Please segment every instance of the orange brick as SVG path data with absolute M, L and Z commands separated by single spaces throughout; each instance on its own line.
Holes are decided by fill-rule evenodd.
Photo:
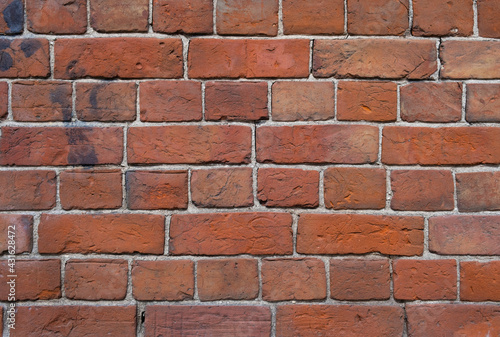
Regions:
M 500 189 L 500 172 L 473 172 L 469 173 L 457 173 L 456 175 L 457 187 L 456 185 L 458 209 L 461 211 L 470 212 L 493 211 L 500 210 L 500 196 L 497 191 Z
M 278 0 L 217 0 L 216 16 L 217 18 L 216 25 L 217 33 L 223 35 L 264 35 L 273 36 L 277 35 L 278 29 Z
M 412 34 L 416 36 L 468 36 L 473 34 L 473 0 L 455 0 L 451 1 L 443 0 L 413 0 L 413 21 Z
M 496 38 L 500 38 L 500 23 L 498 19 L 500 15 L 500 3 L 495 0 L 477 0 L 478 21 L 478 25 L 479 35 L 485 37 Z
M 409 4 L 408 0 L 356 0 L 347 2 L 348 33 L 355 35 L 403 35 L 408 28 L 408 14 Z
M 460 299 L 467 301 L 500 301 L 500 287 L 497 286 L 500 282 L 500 261 L 481 262 L 471 261 L 460 263 Z
M 56 203 L 56 175 L 54 171 L 28 170 L 30 171 L 0 171 L 0 185 L 2 188 L 0 191 L 0 210 L 47 210 L 53 208 Z
M 326 35 L 343 34 L 344 30 L 344 2 L 341 0 L 320 0 L 312 1 L 290 0 L 282 0 L 283 14 L 283 28 L 285 34 L 324 34 Z
M 26 10 L 28 30 L 36 33 L 49 34 L 84 34 L 87 30 L 87 4 L 85 0 L 77 0 L 70 2 L 63 0 L 31 0 L 26 2 Z
M 444 41 L 441 45 L 440 52 L 440 56 L 442 64 L 440 74 L 442 78 L 449 79 L 496 79 L 500 77 L 500 68 L 497 61 L 500 50 L 500 41 Z
M 153 0 L 153 30 L 157 32 L 170 33 L 201 34 L 208 34 L 213 32 L 213 0 Z
M 93 29 L 99 32 L 104 32 L 108 33 L 115 32 L 147 32 L 148 28 L 149 6 L 149 0 L 90 0 L 90 23 Z
M 500 84 L 495 84 L 489 83 L 485 84 L 481 83 L 472 83 L 467 85 L 467 94 L 466 117 L 467 122 L 500 122 Z

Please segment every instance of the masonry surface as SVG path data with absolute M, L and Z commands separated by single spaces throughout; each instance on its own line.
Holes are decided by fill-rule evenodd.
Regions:
M 0 5 L 0 295 L 4 336 L 34 337 L 45 336 L 274 336 L 500 336 L 500 0 L 165 0 L 1 0 Z M 10 329 L 9 249 L 14 239 L 16 248 L 15 330 Z

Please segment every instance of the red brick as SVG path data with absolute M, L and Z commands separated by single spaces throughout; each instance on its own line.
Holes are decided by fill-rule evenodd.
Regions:
M 470 212 L 493 211 L 500 210 L 500 195 L 497 193 L 500 189 L 500 172 L 474 172 L 470 173 L 456 173 L 457 187 L 457 195 L 458 209 L 461 211 Z
M 462 84 L 457 82 L 443 82 L 439 83 L 427 82 L 416 82 L 409 85 L 401 87 L 400 91 L 401 101 L 401 118 L 406 121 L 412 122 L 416 121 L 429 122 L 456 122 L 461 119 L 462 99 Z
M 364 78 L 411 79 L 421 79 L 428 78 L 437 70 L 436 55 L 436 46 L 434 41 L 428 40 L 377 39 L 350 39 L 348 40 L 318 40 L 314 41 L 313 58 L 313 75 L 317 77 L 358 78 Z
M 126 173 L 126 183 L 128 199 L 128 209 L 183 209 L 187 208 L 188 200 L 188 171 L 130 171 Z
M 422 217 L 396 216 L 387 216 L 356 214 L 301 214 L 299 218 L 297 236 L 297 252 L 305 254 L 363 254 L 377 252 L 386 255 L 419 255 L 423 254 L 424 228 L 424 222 Z
M 61 265 L 60 260 L 16 260 L 13 273 L 8 265 L 8 260 L 4 260 L 0 261 L 0 300 L 7 301 L 10 291 L 10 287 L 8 283 L 12 278 L 9 275 L 15 274 L 15 292 L 14 296 L 16 301 L 31 300 L 44 300 L 61 298 Z
M 319 172 L 310 170 L 294 169 L 266 168 L 260 168 L 258 171 L 258 193 L 257 197 L 262 204 L 269 207 L 300 207 L 313 208 L 318 206 L 319 202 Z
M 0 34 L 19 34 L 23 32 L 24 26 L 24 2 L 21 0 L 4 0 L 0 5 L 0 11 L 3 14 L 0 18 Z
M 148 28 L 149 6 L 149 0 L 90 0 L 90 23 L 93 29 L 99 32 L 147 32 Z
M 448 79 L 495 79 L 500 78 L 500 68 L 498 65 L 498 58 L 500 54 L 500 41 L 444 41 L 441 45 L 440 52 L 441 64 L 441 70 L 440 74 L 442 78 Z
M 176 301 L 188 299 L 192 299 L 194 294 L 194 262 L 187 260 L 178 260 L 144 261 L 138 260 L 133 263 L 132 268 L 132 275 L 133 295 L 135 299 L 143 301 L 156 301 L 163 300 Z
M 9 94 L 8 90 L 9 90 L 7 82 L 0 82 L 0 120 L 2 120 L 6 118 L 8 113 L 8 106 Z
M 199 207 L 221 207 L 225 208 L 242 207 L 248 207 L 253 205 L 253 187 L 252 168 L 238 168 L 199 170 L 193 170 L 191 177 L 191 197 L 194 204 Z
M 0 140 L 0 151 L 2 155 L 0 159 L 0 165 L 34 166 L 45 165 L 86 165 L 121 164 L 123 156 L 123 129 L 118 127 L 101 128 L 97 127 L 2 127 L 2 136 Z
M 467 94 L 466 117 L 467 122 L 500 122 L 500 84 L 486 83 L 488 84 L 478 83 L 467 84 Z
M 383 128 L 382 153 L 382 162 L 386 164 L 405 165 L 464 165 L 487 164 L 500 164 L 500 129 L 484 127 L 447 127 L 439 128 L 417 127 L 388 126 Z
M 113 169 L 95 170 L 78 170 L 64 171 L 60 173 L 60 197 L 62 208 L 67 210 L 72 209 L 113 209 L 122 207 L 122 175 L 120 170 Z
M 386 201 L 386 174 L 385 169 L 369 168 L 337 167 L 327 169 L 324 174 L 324 198 L 326 207 L 334 209 L 381 209 L 385 207 Z
M 336 260 L 330 260 L 330 283 L 331 297 L 337 300 L 386 300 L 390 298 L 390 282 L 390 267 L 389 260 L 385 259 L 348 259 Z
M 32 244 L 33 216 L 29 215 L 13 214 L 0 214 L 0 254 L 4 254 L 9 252 L 9 241 L 14 233 L 15 249 L 15 254 L 27 253 L 31 252 Z
M 149 127 L 137 127 L 128 129 L 128 163 L 133 164 L 178 164 L 182 163 L 189 164 L 214 163 L 246 163 L 250 162 L 252 137 L 250 127 L 237 125 L 179 125 L 177 126 Z
M 332 82 L 275 82 L 272 87 L 272 118 L 276 121 L 318 120 L 324 120 L 333 119 L 335 111 L 335 90 Z
M 77 118 L 82 121 L 101 121 L 105 122 L 126 121 L 133 121 L 136 117 L 136 85 L 132 82 L 84 82 L 82 83 L 76 83 L 76 102 L 75 107 Z
M 261 35 L 276 36 L 278 32 L 278 0 L 217 0 L 216 15 L 217 16 L 216 25 L 217 33 L 223 35 Z
M 471 261 L 460 263 L 460 299 L 463 301 L 500 301 L 500 287 L 498 286 L 500 283 L 500 261 L 481 262 Z
M 42 77 L 46 77 L 50 75 L 49 52 L 49 44 L 47 39 L 19 39 L 9 40 L 0 38 L 0 49 L 2 52 L 2 57 L 0 71 L 0 77 L 15 78 Z
M 127 284 L 128 262 L 124 260 L 91 259 L 93 260 L 70 260 L 66 263 L 65 270 L 65 282 L 64 284 L 66 297 L 70 299 L 93 300 L 121 300 L 125 298 L 127 290 Z
M 207 82 L 205 92 L 205 120 L 254 121 L 264 119 L 268 119 L 267 93 L 268 87 L 266 82 Z
M 168 305 L 164 306 L 154 305 L 150 305 L 146 307 L 145 332 L 147 336 L 167 336 L 171 337 L 192 336 L 219 336 L 223 337 L 236 336 L 252 336 L 259 337 L 270 336 L 271 332 L 271 313 L 269 307 L 251 306 L 184 306 Z
M 344 2 L 341 0 L 322 0 L 312 1 L 290 0 L 282 0 L 283 22 L 283 29 L 285 34 L 326 34 L 331 35 L 338 34 L 343 34 L 344 30 Z
M 241 77 L 254 78 L 271 78 L 278 77 L 303 78 L 309 76 L 309 40 L 301 39 L 286 40 L 282 39 L 275 40 L 217 39 L 193 39 L 190 43 L 188 58 L 188 70 L 190 78 L 237 78 Z
M 84 34 L 87 30 L 87 4 L 85 0 L 77 0 L 70 2 L 63 0 L 30 0 L 26 2 L 27 26 L 29 30 L 36 33 L 49 34 Z
M 498 19 L 500 15 L 500 3 L 495 0 L 477 0 L 478 21 L 478 25 L 479 35 L 483 37 L 500 38 L 500 23 Z
M 73 79 L 91 77 L 110 78 L 181 78 L 183 73 L 182 50 L 182 43 L 181 39 L 167 38 L 162 39 L 154 38 L 119 37 L 115 38 L 58 39 L 55 43 L 55 61 L 54 78 Z
M 398 306 L 376 306 L 332 305 L 282 305 L 277 307 L 276 322 L 276 336 L 282 337 L 301 336 L 370 336 L 374 337 L 399 336 L 403 334 L 404 324 L 404 316 L 403 309 Z
M 262 299 L 268 301 L 301 300 L 318 300 L 326 298 L 326 275 L 324 262 L 318 259 L 308 258 L 302 259 L 265 259 L 262 263 Z
M 153 81 L 149 82 L 144 82 L 140 83 L 140 107 L 141 121 L 148 122 L 169 122 L 198 121 L 202 119 L 202 102 L 201 83 L 192 81 Z
M 412 34 L 416 36 L 467 36 L 472 35 L 473 31 L 474 16 L 473 11 L 473 0 L 453 0 L 449 1 L 445 0 L 413 0 L 412 4 L 413 8 L 413 21 Z
M 292 253 L 292 218 L 290 214 L 284 213 L 260 213 L 225 213 L 173 215 L 170 224 L 170 253 L 174 255 L 236 255 L 241 254 L 264 255 L 283 255 Z
M 348 33 L 355 35 L 403 35 L 408 28 L 408 13 L 409 4 L 408 0 L 403 0 L 399 1 L 393 0 L 354 0 L 347 3 Z
M 153 30 L 157 32 L 167 33 L 204 34 L 209 34 L 213 32 L 213 0 L 153 0 Z
M 51 305 L 49 306 L 29 306 L 17 307 L 18 311 L 16 317 L 16 329 L 11 331 L 11 336 L 16 337 L 37 337 L 47 335 L 81 337 L 90 336 L 102 337 L 107 336 L 135 336 L 136 332 L 136 306 L 57 306 Z
M 454 300 L 457 295 L 457 265 L 455 260 L 396 260 L 393 264 L 394 292 L 395 299 L 400 300 Z
M 39 236 L 38 249 L 41 254 L 82 253 L 100 253 L 121 254 L 132 253 L 155 254 L 163 254 L 164 248 L 164 234 L 165 228 L 164 217 L 160 215 L 133 214 L 42 214 L 38 232 Z
M 500 216 L 475 216 L 465 215 L 463 216 L 451 216 L 433 217 L 429 219 L 429 249 L 438 254 L 461 255 L 500 255 L 500 246 L 497 241 L 500 236 Z
M 12 102 L 11 102 L 13 118 L 17 121 L 31 122 L 66 121 L 70 121 L 72 113 L 72 88 L 71 83 L 56 81 L 25 81 L 21 82 L 14 82 L 12 86 Z
M 197 271 L 198 293 L 201 301 L 225 300 L 249 300 L 254 299 L 258 296 L 259 290 L 258 264 L 256 259 L 224 259 L 222 260 L 200 260 L 197 265 Z
M 299 126 L 288 126 L 272 127 L 264 126 L 257 128 L 256 135 L 257 161 L 265 163 L 270 162 L 287 164 L 296 163 L 335 163 L 354 164 L 371 163 L 376 161 L 378 156 L 378 145 L 379 131 L 378 127 L 363 125 L 303 125 Z
M 451 171 L 437 170 L 397 170 L 391 172 L 391 186 L 393 195 L 391 202 L 391 208 L 395 210 L 410 211 L 427 211 L 450 210 L 454 210 L 454 186 L 453 177 Z
M 342 81 L 338 83 L 337 100 L 337 120 L 344 120 L 359 121 L 361 120 L 386 122 L 391 121 L 395 121 L 397 116 L 397 84 L 390 82 L 379 82 L 373 81 L 369 82 L 351 81 Z
M 54 171 L 28 170 L 30 171 L 0 171 L 0 185 L 2 188 L 0 191 L 0 210 L 42 210 L 54 208 L 56 201 L 56 175 Z
M 408 337 L 427 336 L 494 336 L 500 334 L 500 307 L 497 305 L 475 305 L 453 304 L 430 304 L 426 305 L 407 305 L 406 309 L 408 324 Z

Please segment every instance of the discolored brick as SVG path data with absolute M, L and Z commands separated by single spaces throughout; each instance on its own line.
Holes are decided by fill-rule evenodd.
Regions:
M 458 209 L 461 211 L 470 212 L 493 211 L 500 210 L 500 196 L 497 191 L 500 189 L 500 172 L 473 172 L 469 173 L 456 173 L 457 188 L 457 197 Z
M 213 32 L 213 0 L 153 0 L 153 30 L 157 32 L 169 33 L 202 34 L 209 34 Z
M 472 83 L 467 85 L 467 94 L 466 117 L 467 122 L 500 122 L 500 84 L 489 83 L 485 84 L 481 83 Z
M 498 59 L 500 52 L 500 41 L 469 41 L 459 40 L 451 41 L 442 42 L 440 49 L 441 68 L 440 77 L 447 79 L 496 79 L 500 78 L 500 69 Z
M 41 78 L 48 77 L 50 73 L 49 54 L 49 45 L 48 40 L 31 38 L 29 39 L 12 39 L 14 40 L 0 38 L 0 77 L 9 78 Z
M 412 0 L 413 12 L 413 21 L 412 34 L 416 36 L 468 36 L 472 35 L 473 31 L 474 16 L 473 11 L 473 0 Z
M 104 32 L 108 33 L 115 32 L 147 32 L 148 28 L 149 6 L 149 0 L 90 0 L 90 23 L 93 29 L 99 32 Z
M 0 34 L 5 34 L 9 35 L 18 34 L 22 33 L 24 28 L 24 2 L 21 0 L 4 0 L 0 5 L 0 12 L 2 15 L 0 18 Z
M 344 2 L 341 0 L 322 0 L 312 1 L 290 0 L 282 0 L 283 22 L 283 26 L 284 34 L 311 34 L 338 35 L 344 33 Z
M 479 262 L 473 261 L 465 261 L 460 263 L 460 299 L 464 301 L 500 301 L 500 287 L 497 286 L 500 282 L 500 261 Z
M 13 214 L 0 214 L 0 231 L 1 235 L 0 244 L 0 254 L 12 253 L 12 248 L 10 248 L 9 240 L 11 240 L 13 233 L 15 236 L 15 254 L 27 253 L 31 252 L 32 246 L 33 216 L 29 215 Z
M 348 34 L 356 35 L 403 35 L 408 28 L 408 24 L 409 4 L 408 0 L 352 0 L 347 3 Z
M 0 210 L 45 210 L 53 208 L 56 204 L 56 175 L 54 171 L 38 170 L 30 170 L 26 171 L 0 171 L 0 186 L 3 186 L 0 190 Z
M 85 0 L 76 0 L 72 1 L 62 0 L 28 0 L 26 4 L 27 28 L 32 32 L 46 34 L 84 34 L 87 30 L 87 5 Z
M 277 35 L 278 29 L 278 0 L 218 0 L 216 8 L 216 25 L 217 33 L 223 35 L 264 35 L 273 36 Z
M 500 23 L 498 19 L 500 15 L 500 3 L 495 0 L 478 0 L 477 5 L 478 27 L 479 35 L 483 37 L 500 38 Z

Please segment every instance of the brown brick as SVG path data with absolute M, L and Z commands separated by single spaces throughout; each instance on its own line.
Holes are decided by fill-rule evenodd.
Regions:
M 54 171 L 28 170 L 30 171 L 0 171 L 0 186 L 3 186 L 0 190 L 0 210 L 44 210 L 54 208 L 56 201 L 56 175 Z
M 149 82 L 144 82 L 140 83 L 140 107 L 141 121 L 148 122 L 169 122 L 198 121 L 202 119 L 202 102 L 201 83 L 192 81 L 153 81 Z
M 267 168 L 260 168 L 258 171 L 258 193 L 257 197 L 262 204 L 269 207 L 298 207 L 313 208 L 318 206 L 319 202 L 319 172 L 311 170 L 293 169 Z
M 265 259 L 262 263 L 262 299 L 268 301 L 301 300 L 317 300 L 326 298 L 326 275 L 324 262 L 318 259 L 308 258 L 302 259 Z
M 278 0 L 218 0 L 216 10 L 217 19 L 216 24 L 217 33 L 223 35 L 264 35 L 275 36 L 278 32 Z
M 75 0 L 71 2 L 64 0 L 30 0 L 26 2 L 27 26 L 29 30 L 36 33 L 49 34 L 84 34 L 87 30 L 87 4 L 85 0 Z
M 197 267 L 198 295 L 201 301 L 226 300 L 249 300 L 254 299 L 258 296 L 259 290 L 258 263 L 256 259 L 225 259 L 221 260 L 199 260 Z
M 56 81 L 25 81 L 21 82 L 14 82 L 12 86 L 12 102 L 11 102 L 13 118 L 17 121 L 31 122 L 66 121 L 70 121 L 72 114 L 72 88 L 71 83 Z
M 467 94 L 466 117 L 467 122 L 500 122 L 500 84 L 486 83 L 488 84 L 478 83 L 467 84 Z
M 408 22 L 409 4 L 408 0 L 356 0 L 347 2 L 348 33 L 355 35 L 403 35 L 408 28 Z
M 24 26 L 24 2 L 21 0 L 4 0 L 0 5 L 0 12 L 3 14 L 0 18 L 0 34 L 5 34 L 9 35 L 14 34 L 19 34 L 23 32 Z
M 470 173 L 456 173 L 457 187 L 457 195 L 458 209 L 461 211 L 470 212 L 493 211 L 500 210 L 500 196 L 498 192 L 500 189 L 500 172 L 474 172 Z
M 220 207 L 224 208 L 243 207 L 253 206 L 253 189 L 252 185 L 253 181 L 251 168 L 227 168 L 229 169 L 219 168 L 221 169 L 197 170 L 193 171 L 191 177 L 191 192 L 192 202 L 199 207 Z
M 189 260 L 174 260 L 146 261 L 136 260 L 132 266 L 132 275 L 133 295 L 135 299 L 143 301 L 159 301 L 163 300 L 174 301 L 189 299 L 193 299 L 194 289 L 194 263 Z
M 416 36 L 467 36 L 472 35 L 473 31 L 474 16 L 473 11 L 473 0 L 413 0 L 412 4 L 413 8 L 413 21 L 412 34 Z
M 153 30 L 157 32 L 169 33 L 202 34 L 209 34 L 213 32 L 213 0 L 153 0 Z
M 275 82 L 272 87 L 272 119 L 276 121 L 320 120 L 334 119 L 335 107 L 334 98 L 335 100 L 334 86 L 332 82 Z
M 439 83 L 425 82 L 416 82 L 409 85 L 401 87 L 400 91 L 401 101 L 401 118 L 406 121 L 412 122 L 416 121 L 429 122 L 456 122 L 461 119 L 462 99 L 462 84 L 457 82 L 443 82 Z
M 8 110 L 9 92 L 8 83 L 6 82 L 0 82 L 0 120 L 2 120 L 6 118 L 8 114 Z
M 65 282 L 64 284 L 66 297 L 70 299 L 93 300 L 121 300 L 125 298 L 127 290 L 127 284 L 128 262 L 124 260 L 93 259 L 89 260 L 73 260 L 67 262 L 65 268 Z
M 390 282 L 390 269 L 389 260 L 385 259 L 344 259 L 338 260 L 333 258 L 330 262 L 330 283 L 331 297 L 337 300 L 343 300 L 347 301 L 358 300 L 386 300 L 390 298 Z
M 344 2 L 341 0 L 322 0 L 312 1 L 290 0 L 282 0 L 283 22 L 283 29 L 285 34 L 326 34 L 331 35 L 338 34 L 343 34 L 344 30 Z
M 498 19 L 500 15 L 500 3 L 495 0 L 477 0 L 478 21 L 478 25 L 479 35 L 483 37 L 500 38 L 500 23 Z
M 205 120 L 254 121 L 264 119 L 268 119 L 267 93 L 268 87 L 266 82 L 207 82 L 205 92 Z
M 148 28 L 149 6 L 149 0 L 90 0 L 90 23 L 93 29 L 99 32 L 147 32 Z
M 101 121 L 105 122 L 126 121 L 133 121 L 136 117 L 136 84 L 132 82 L 84 82 L 82 83 L 76 83 L 76 102 L 75 107 L 77 118 L 82 121 Z
M 464 301 L 500 301 L 500 288 L 498 285 L 500 282 L 500 261 L 478 262 L 474 261 L 460 262 L 460 299 Z
M 49 52 L 49 44 L 47 39 L 16 39 L 12 40 L 0 38 L 0 49 L 2 52 L 2 57 L 0 69 L 0 77 L 13 78 L 46 77 L 50 75 Z
M 462 41 L 444 41 L 441 45 L 440 51 L 441 65 L 441 77 L 447 79 L 495 79 L 500 78 L 500 68 L 498 65 L 498 58 L 500 54 L 500 41 Z
M 394 298 L 400 300 L 454 300 L 457 295 L 457 265 L 455 260 L 398 260 L 393 262 L 394 292 Z
M 225 213 L 173 215 L 170 224 L 170 253 L 174 255 L 236 255 L 241 254 L 264 255 L 283 255 L 292 253 L 292 218 L 290 214 L 284 213 L 267 213 L 263 212 L 253 213 Z
M 140 214 L 42 214 L 38 232 L 39 236 L 38 249 L 41 254 L 82 253 L 98 253 L 123 254 L 130 253 L 163 254 L 164 248 L 164 233 L 165 229 L 164 216 L 160 215 Z
M 297 252 L 305 254 L 364 254 L 377 252 L 386 255 L 419 255 L 423 254 L 424 232 L 424 222 L 422 217 L 400 216 L 387 216 L 356 214 L 301 214 L 299 218 L 297 236 Z
M 385 169 L 369 168 L 337 167 L 327 169 L 324 174 L 324 198 L 326 207 L 334 209 L 381 209 L 385 207 L 386 201 L 386 174 Z
M 187 208 L 188 200 L 188 175 L 187 171 L 130 171 L 126 173 L 127 201 L 129 209 L 183 209 Z
M 12 240 L 12 232 L 14 232 L 15 250 L 15 254 L 27 253 L 31 252 L 32 244 L 33 216 L 29 215 L 13 214 L 0 214 L 0 254 L 5 254 L 13 251 L 9 248 L 9 240 Z
M 437 170 L 397 170 L 391 172 L 391 186 L 393 195 L 391 202 L 391 208 L 395 210 L 410 211 L 427 211 L 450 210 L 454 210 L 454 186 L 453 177 L 451 171 Z

